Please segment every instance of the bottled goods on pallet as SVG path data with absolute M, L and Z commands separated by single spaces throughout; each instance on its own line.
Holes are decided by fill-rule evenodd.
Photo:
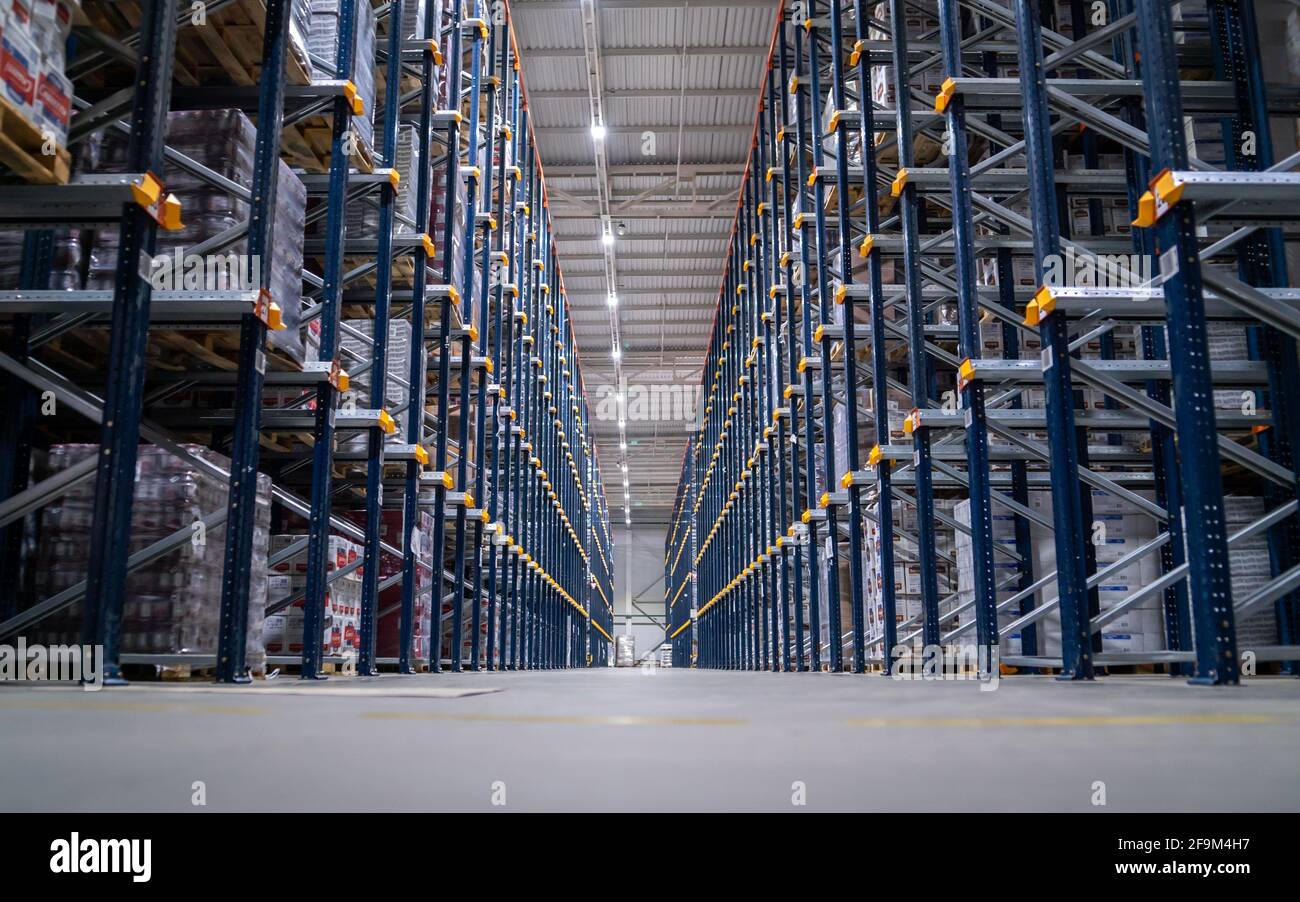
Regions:
M 392 415 L 396 425 L 395 431 L 386 436 L 386 442 L 400 444 L 406 442 L 408 411 L 404 410 L 409 396 L 409 387 L 411 324 L 405 320 L 393 320 L 389 322 L 384 407 Z M 371 387 L 373 381 L 368 367 L 373 361 L 373 320 L 344 320 L 340 335 L 342 368 L 352 375 L 350 389 L 341 396 L 340 409 L 371 409 Z M 368 449 L 368 435 L 364 432 L 340 438 L 339 449 L 360 450 Z
M 188 250 L 248 221 L 248 203 L 202 180 L 169 161 L 162 177 L 167 189 L 181 200 L 183 227 L 178 231 L 160 231 L 151 280 L 156 287 L 226 291 L 256 288 L 254 276 L 269 265 L 271 295 L 281 309 L 285 329 L 268 332 L 268 343 L 300 363 L 305 357 L 301 332 L 303 240 L 307 193 L 301 181 L 283 161 L 279 162 L 270 260 L 254 261 L 248 257 L 246 238 L 204 256 L 201 262 L 185 258 Z M 251 188 L 257 130 L 245 114 L 237 109 L 173 112 L 168 115 L 168 146 L 246 188 Z M 116 226 L 97 230 L 91 243 L 86 288 L 110 290 L 114 283 L 119 235 Z M 94 140 L 89 161 L 91 172 L 125 172 L 126 137 L 110 129 Z
M 227 510 L 228 484 L 192 462 L 153 445 L 140 446 L 131 525 L 130 553 L 134 554 L 185 529 L 192 535 L 174 549 L 128 573 L 122 614 L 121 651 L 127 654 L 212 654 L 216 653 L 226 532 L 224 525 L 202 528 L 202 518 Z M 94 480 L 84 482 L 40 511 L 35 594 L 42 600 L 84 582 L 88 567 L 95 492 Z M 251 579 L 246 648 L 248 667 L 257 672 L 264 668 L 263 617 L 268 587 L 266 576 L 270 528 L 271 480 L 259 474 L 250 568 Z M 51 644 L 81 641 L 82 608 L 79 603 L 43 621 L 42 640 Z M 72 444 L 51 447 L 47 475 L 54 475 L 98 453 L 98 445 Z M 229 459 L 200 445 L 185 445 L 186 452 L 229 472 Z
M 49 290 L 80 290 L 84 281 L 82 271 L 85 241 L 90 235 L 89 231 L 77 230 L 66 230 L 53 232 L 53 249 L 48 286 Z M 0 290 L 14 290 L 21 287 L 21 271 L 24 258 L 24 232 L 0 232 Z
M 394 233 L 405 235 L 414 234 L 416 182 L 419 163 L 419 151 L 417 139 L 417 129 L 411 125 L 401 125 L 398 129 L 396 157 L 389 165 L 398 172 L 399 178 L 398 188 L 394 200 Z M 350 205 L 347 212 L 347 234 L 352 237 L 365 238 L 377 238 L 380 218 L 378 196 L 370 196 L 364 202 Z
M 433 579 L 432 560 L 433 517 L 431 511 L 422 507 L 418 512 L 408 552 L 414 558 L 415 574 L 412 657 L 418 663 L 430 658 L 433 614 Z M 397 658 L 400 654 L 400 632 L 402 587 L 400 582 L 380 592 L 377 615 L 376 656 L 380 658 Z M 403 548 L 403 515 L 401 510 L 386 510 L 381 513 L 380 540 L 394 547 Z M 402 572 L 403 560 L 381 553 L 378 578 L 380 583 Z M 353 514 L 353 519 L 359 523 L 364 522 L 364 514 Z
M 635 636 L 628 634 L 617 635 L 615 642 L 615 666 L 622 667 L 630 667 L 635 665 Z
M 362 589 L 362 569 L 360 565 L 337 578 L 332 575 L 360 561 L 364 555 L 364 546 L 342 536 L 331 534 L 326 552 L 326 574 L 329 581 L 323 604 L 321 652 L 329 657 L 355 654 L 359 649 L 359 623 Z M 300 550 L 270 566 L 268 577 L 269 586 L 267 600 L 270 605 L 302 594 L 307 587 L 308 551 L 306 534 L 280 534 L 271 537 L 271 559 L 276 558 L 294 545 L 301 545 Z M 301 596 L 284 610 L 266 617 L 263 638 L 267 654 L 301 655 L 303 649 L 305 608 L 305 600 Z
M 355 35 L 352 81 L 364 106 L 362 114 L 350 118 L 358 145 L 370 154 L 374 146 L 374 117 L 376 94 L 375 71 L 375 49 L 376 21 L 374 11 L 369 0 L 350 0 L 356 4 Z M 336 78 L 335 69 L 339 47 L 339 29 L 342 6 L 341 0 L 312 0 L 307 44 L 313 59 L 314 79 Z

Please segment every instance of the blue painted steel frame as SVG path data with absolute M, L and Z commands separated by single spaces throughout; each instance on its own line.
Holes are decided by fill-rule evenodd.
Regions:
M 107 682 L 120 681 L 119 640 L 131 535 L 131 524 L 151 294 L 141 263 L 142 254 L 152 257 L 156 249 L 157 223 L 141 206 L 125 204 L 120 228 L 103 421 L 100 443 L 84 612 L 83 643 L 104 646 L 104 673 Z M 157 0 L 144 6 L 140 31 L 139 60 L 132 103 L 127 161 L 129 171 L 161 173 L 175 46 L 177 0 Z

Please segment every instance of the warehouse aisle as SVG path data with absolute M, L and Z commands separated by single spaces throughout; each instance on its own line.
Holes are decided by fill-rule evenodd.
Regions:
M 291 679 L 241 688 L 138 686 L 92 694 L 70 689 L 0 688 L 0 757 L 19 778 L 0 783 L 0 810 L 190 810 L 196 781 L 203 782 L 208 810 L 282 811 L 427 810 L 583 810 L 784 810 L 803 800 L 808 810 L 1090 810 L 1103 782 L 1107 810 L 1295 809 L 1300 806 L 1300 778 L 1293 753 L 1300 740 L 1300 680 L 1259 678 L 1242 688 L 1206 691 L 1163 677 L 1114 677 L 1087 686 L 1028 676 L 1003 681 L 997 691 L 981 693 L 973 683 L 903 684 L 850 676 L 624 669 L 557 672 L 337 679 L 307 686 Z

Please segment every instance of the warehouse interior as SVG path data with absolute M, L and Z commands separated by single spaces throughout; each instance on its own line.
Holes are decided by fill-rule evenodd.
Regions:
M 1097 810 L 1296 810 L 1300 801 L 1300 433 L 1300 4 L 1271 0 L 1 0 L 0 12 L 0 632 L 0 809 L 190 811 L 299 811 L 341 804 L 384 811 Z

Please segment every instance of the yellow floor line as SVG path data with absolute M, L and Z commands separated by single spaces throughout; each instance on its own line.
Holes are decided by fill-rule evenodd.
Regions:
M 1107 726 L 1204 725 L 1239 724 L 1271 724 L 1294 723 L 1300 718 L 1273 714 L 1223 714 L 1196 714 L 1085 716 L 968 717 L 964 718 L 935 717 L 931 718 L 868 718 L 848 720 L 848 725 L 866 727 L 960 727 L 967 728 L 1010 727 L 1084 727 Z
M 360 715 L 366 719 L 444 721 L 597 726 L 741 726 L 750 723 L 746 718 L 707 718 L 640 716 L 555 715 L 439 713 L 421 712 L 367 712 Z

